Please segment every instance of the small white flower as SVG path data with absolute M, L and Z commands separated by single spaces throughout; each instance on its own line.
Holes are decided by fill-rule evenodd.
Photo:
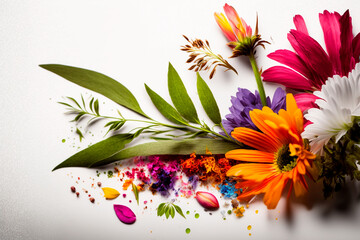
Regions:
M 328 79 L 320 91 L 313 92 L 317 96 L 321 99 L 316 100 L 316 103 L 319 107 L 319 109 L 315 108 L 310 109 L 307 114 L 304 115 L 305 118 L 314 123 L 307 126 L 301 137 L 309 139 L 312 152 L 316 153 L 320 151 L 321 152 L 324 145 L 334 136 L 337 143 L 353 125 L 355 117 L 360 115 L 360 63 L 358 63 L 353 71 L 349 73 L 348 77 L 342 77 L 336 75 Z

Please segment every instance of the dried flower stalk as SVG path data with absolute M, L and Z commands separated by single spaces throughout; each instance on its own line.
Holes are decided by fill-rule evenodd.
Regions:
M 209 42 L 207 40 L 203 41 L 199 39 L 191 40 L 183 35 L 183 36 L 190 44 L 182 46 L 181 50 L 190 53 L 189 58 L 186 62 L 194 64 L 188 70 L 193 70 L 197 72 L 203 70 L 211 70 L 209 78 L 211 79 L 214 75 L 218 66 L 226 67 L 225 71 L 230 70 L 234 71 L 237 75 L 237 72 L 234 67 L 229 64 L 220 54 L 216 54 L 212 52 Z

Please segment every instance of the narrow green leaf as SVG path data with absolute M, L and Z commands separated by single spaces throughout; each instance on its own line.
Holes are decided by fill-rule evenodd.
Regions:
M 92 98 L 89 104 L 90 109 L 93 113 L 93 104 L 94 98 Z
M 221 122 L 221 117 L 219 109 L 215 99 L 210 89 L 206 83 L 201 77 L 199 73 L 197 71 L 197 89 L 201 103 L 205 111 L 211 120 L 216 124 L 220 124 Z
M 94 103 L 94 109 L 95 113 L 99 116 L 100 115 L 99 112 L 99 105 L 98 98 Z
M 199 121 L 195 107 L 187 92 L 187 91 L 180 77 L 172 65 L 169 62 L 168 77 L 168 88 L 171 99 L 175 107 L 178 111 L 183 117 L 191 122 L 195 123 L 199 123 Z
M 61 168 L 70 167 L 89 167 L 94 164 L 98 162 L 108 158 L 112 156 L 124 148 L 126 144 L 130 143 L 133 139 L 133 134 L 119 134 L 108 138 L 93 145 L 75 154 L 61 163 L 53 169 L 53 171 Z
M 66 97 L 75 103 L 80 109 L 82 109 L 80 105 L 75 99 L 71 97 Z
M 177 213 L 178 213 L 183 217 L 186 219 L 185 215 L 183 213 L 182 209 L 178 206 L 174 204 L 173 204 Z
M 86 110 L 86 107 L 84 99 L 81 93 L 81 97 L 84 109 Z
M 60 104 L 64 105 L 68 107 L 73 108 L 70 104 L 62 102 L 57 102 Z
M 81 131 L 77 128 L 76 129 L 76 134 L 78 134 L 80 142 L 81 142 L 84 137 Z
M 54 64 L 48 64 L 39 66 L 58 75 L 68 80 L 69 81 L 88 89 L 99 93 L 119 104 L 147 118 L 149 118 L 142 110 L 133 94 L 124 86 L 120 83 L 109 77 L 103 74 L 93 71 L 85 69 L 62 65 Z
M 132 184 L 132 189 L 134 193 L 135 197 L 136 201 L 137 199 L 137 203 L 139 206 L 139 194 L 137 186 L 133 183 Z
M 229 151 L 240 148 L 242 147 L 237 144 L 221 140 L 207 138 L 197 139 L 173 140 L 160 140 L 156 142 L 152 142 L 141 144 L 125 149 L 110 157 L 106 159 L 99 160 L 98 162 L 94 162 L 91 167 L 96 167 L 112 163 L 121 160 L 131 158 L 137 156 L 166 155 L 189 155 L 194 152 L 199 155 L 203 155 L 207 154 L 206 150 L 208 150 L 213 154 L 224 154 Z
M 175 214 L 175 210 L 174 206 L 171 205 L 169 209 L 169 213 L 172 218 L 174 218 Z
M 187 122 L 187 121 L 183 119 L 181 115 L 179 114 L 177 110 L 164 100 L 164 99 L 151 89 L 145 84 L 145 86 L 146 90 L 152 101 L 155 106 L 164 117 L 168 119 L 168 120 L 177 124 L 183 124 Z

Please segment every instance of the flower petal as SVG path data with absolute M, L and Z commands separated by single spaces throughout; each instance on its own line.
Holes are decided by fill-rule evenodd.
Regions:
M 272 153 L 277 151 L 279 147 L 279 144 L 271 138 L 264 134 L 254 130 L 247 128 L 241 127 L 239 128 L 235 128 L 231 135 L 232 135 L 232 137 L 248 146 L 252 147 L 261 151 L 268 152 Z
M 215 19 L 222 31 L 229 41 L 234 42 L 238 41 L 237 40 L 231 27 L 228 21 L 223 13 L 214 13 L 214 15 Z
M 240 176 L 245 180 L 251 180 L 255 181 L 260 182 L 277 174 L 273 164 L 268 164 L 246 163 L 241 163 L 243 164 L 238 164 L 232 167 L 227 171 L 226 175 L 229 176 L 234 176 L 238 177 Z
M 308 79 L 307 79 L 299 74 L 288 68 L 281 66 L 275 66 L 266 70 L 262 73 L 263 81 L 268 82 L 272 82 L 281 84 L 285 86 L 285 87 L 302 90 L 310 90 L 310 91 L 314 90 Z
M 359 62 L 360 52 L 360 33 L 358 33 L 355 38 L 354 38 L 352 42 L 353 56 L 356 61 L 357 64 Z
M 300 15 L 295 15 L 293 19 L 293 21 L 297 30 L 298 31 L 303 32 L 305 34 L 309 35 L 308 32 L 305 22 L 302 16 Z
M 103 188 L 102 189 L 104 193 L 104 197 L 107 199 L 113 199 L 117 198 L 120 194 L 117 190 L 112 188 L 105 187 Z
M 307 65 L 313 74 L 314 78 L 313 80 L 316 87 L 320 88 L 323 83 L 327 80 L 327 78 L 333 76 L 333 69 L 332 64 L 328 56 L 319 43 L 309 36 L 301 32 L 292 29 L 288 35 L 288 39 L 293 47 L 300 57 Z
M 114 209 L 116 214 L 120 221 L 126 224 L 131 224 L 135 222 L 136 221 L 136 217 L 132 210 L 126 206 L 122 205 L 114 204 Z
M 274 161 L 274 154 L 272 153 L 255 150 L 243 149 L 235 149 L 237 150 L 233 150 L 226 153 L 226 158 L 231 159 L 243 161 L 252 162 L 269 163 L 273 163 Z
M 313 78 L 311 73 L 304 62 L 298 55 L 293 52 L 288 50 L 282 49 L 283 50 L 278 50 L 268 55 L 269 58 L 272 59 L 293 69 L 307 78 L 309 79 Z
M 347 76 L 350 71 L 354 68 L 354 66 L 351 62 L 352 56 L 352 48 L 351 50 L 353 40 L 352 27 L 351 17 L 349 15 L 349 10 L 347 10 L 341 17 L 339 21 L 340 23 L 341 34 L 340 37 L 341 44 L 340 53 L 340 58 L 342 65 L 342 76 Z
M 337 12 L 333 13 L 331 13 L 326 10 L 322 13 L 324 14 L 319 14 L 319 18 L 321 26 L 323 31 L 326 48 L 330 59 L 333 64 L 334 70 L 335 70 L 335 74 L 341 74 L 341 68 L 340 53 L 339 53 L 341 45 L 340 38 L 340 25 L 339 20 L 341 16 Z
M 316 108 L 317 106 L 315 103 L 316 100 L 319 99 L 316 95 L 309 93 L 299 93 L 294 96 L 297 104 L 298 106 L 301 110 L 303 112 L 311 108 Z
M 279 176 L 275 178 L 272 182 L 270 187 L 271 191 L 267 191 L 264 196 L 263 200 L 268 209 L 275 209 L 279 201 L 284 187 L 288 179 L 286 179 L 284 175 L 279 175 Z

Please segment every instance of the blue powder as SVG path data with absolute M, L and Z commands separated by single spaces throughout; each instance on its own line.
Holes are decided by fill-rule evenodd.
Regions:
M 240 190 L 236 188 L 235 187 L 236 182 L 232 181 L 225 180 L 225 183 L 223 184 L 219 184 L 218 186 L 220 189 L 220 193 L 224 195 L 225 198 L 235 198 L 239 195 L 235 192 L 237 192 Z

